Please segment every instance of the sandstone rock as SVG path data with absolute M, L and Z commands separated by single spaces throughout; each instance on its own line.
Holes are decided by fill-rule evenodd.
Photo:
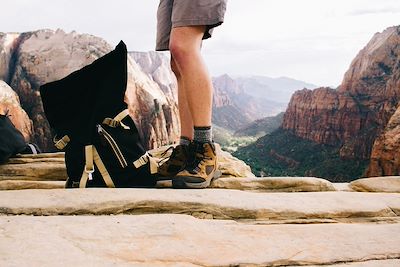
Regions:
M 317 89 L 313 91 L 307 90 L 298 91 L 293 96 L 284 117 L 283 128 L 288 130 L 300 137 L 320 143 L 341 146 L 340 156 L 344 158 L 369 159 L 374 140 L 384 128 L 395 111 L 400 98 L 400 67 L 397 63 L 400 57 L 400 25 L 386 29 L 383 33 L 377 33 L 367 45 L 355 58 L 345 76 L 339 90 L 324 88 Z
M 22 106 L 33 121 L 34 126 L 33 141 L 37 143 L 46 151 L 54 150 L 49 126 L 43 112 L 38 87 L 45 83 L 60 79 L 73 72 L 91 63 L 96 59 L 111 51 L 112 47 L 102 39 L 88 34 L 66 33 L 61 30 L 53 31 L 48 29 L 19 34 L 0 34 L 0 57 L 7 59 L 0 67 L 0 73 L 19 95 Z M 177 118 L 177 108 L 176 101 L 165 95 L 156 83 L 148 78 L 130 58 L 128 64 L 129 78 L 127 94 L 127 99 L 132 116 L 136 121 L 140 130 L 144 130 L 142 134 L 146 145 L 151 148 L 157 145 L 172 143 L 179 135 L 179 122 Z
M 396 193 L 400 193 L 400 176 L 388 176 L 386 177 L 379 177 L 359 179 L 350 183 L 350 187 L 355 191 L 366 192 L 381 192 Z
M 65 182 L 63 181 L 37 181 L 15 180 L 0 180 L 0 190 L 16 190 L 37 189 L 61 189 L 65 187 Z
M 128 53 L 140 67 L 143 72 L 148 75 L 151 79 L 157 83 L 160 88 L 165 94 L 178 101 L 177 90 L 177 82 L 174 74 L 171 69 L 169 57 L 162 53 L 153 51 L 145 52 L 135 52 L 133 51 Z
M 396 175 L 400 175 L 400 106 L 390 120 L 384 131 L 375 141 L 371 155 L 371 159 L 370 164 L 366 173 L 366 177 L 379 176 Z
M 21 155 L 15 158 L 10 159 L 7 164 L 0 165 L 0 181 L 5 180 L 19 180 L 42 181 L 64 181 L 67 179 L 67 175 L 65 166 L 64 155 L 63 153 L 55 153 L 47 154 L 43 154 L 33 155 Z
M 305 192 L 328 191 L 336 191 L 335 187 L 328 181 L 323 179 L 308 177 L 270 177 L 266 178 L 221 178 L 214 181 L 211 186 L 213 188 L 223 188 L 243 190 L 252 190 L 260 192 Z
M 197 190 L 150 189 L 117 189 L 91 188 L 93 189 L 61 190 L 34 190 L 0 191 L 0 214 L 7 215 L 47 215 L 51 216 L 60 215 L 94 215 L 160 213 L 181 214 L 218 219 L 251 220 L 264 220 L 267 224 L 275 221 L 297 223 L 307 220 L 330 220 L 330 222 L 356 221 L 360 219 L 368 221 L 379 219 L 386 220 L 390 218 L 397 219 L 400 214 L 400 194 L 381 193 L 339 192 L 281 193 L 266 194 L 233 190 L 219 189 Z
M 163 145 L 170 144 L 178 140 L 180 135 L 178 106 L 174 99 L 167 96 L 159 87 L 156 82 L 150 80 L 148 76 L 141 71 L 139 66 L 129 57 L 128 60 L 128 80 L 126 96 L 126 100 L 131 115 L 142 133 L 144 143 L 147 148 L 155 148 Z
M 20 98 L 22 106 L 26 111 L 33 122 L 34 130 L 32 141 L 36 143 L 43 149 L 47 151 L 53 149 L 52 142 L 52 138 L 48 123 L 44 115 L 39 92 L 39 86 L 45 83 L 60 79 L 72 72 L 84 66 L 93 62 L 97 58 L 111 50 L 111 46 L 99 38 L 89 35 L 87 35 L 83 38 L 74 32 L 67 34 L 61 30 L 54 31 L 50 30 L 41 30 L 39 31 L 23 33 L 19 35 L 17 43 L 13 52 L 14 64 L 10 66 L 9 73 L 13 73 L 8 82 L 17 93 Z
M 391 259 L 387 260 L 371 260 L 356 262 L 349 262 L 341 264 L 325 265 L 324 266 L 344 267 L 350 266 L 351 267 L 391 267 L 400 266 L 400 260 L 398 259 Z M 313 265 L 309 267 L 316 267 L 321 265 Z
M 32 124 L 28 116 L 25 111 L 21 107 L 18 95 L 12 90 L 12 88 L 7 85 L 4 81 L 0 80 L 0 114 L 6 114 L 7 111 L 9 118 L 13 124 L 23 135 L 26 141 L 29 141 L 31 135 L 33 131 Z
M 259 225 L 243 224 L 230 221 L 220 221 L 200 220 L 186 215 L 142 215 L 138 216 L 107 216 L 95 217 L 91 216 L 35 217 L 26 216 L 0 217 L 1 235 L 0 247 L 2 254 L 0 261 L 3 266 L 88 266 L 109 266 L 113 265 L 124 266 L 268 266 L 325 265 L 343 262 L 354 262 L 374 260 L 387 260 L 400 257 L 400 224 L 341 224 L 291 225 Z
M 333 185 L 337 192 L 338 191 L 354 191 L 350 188 L 349 183 L 333 183 Z

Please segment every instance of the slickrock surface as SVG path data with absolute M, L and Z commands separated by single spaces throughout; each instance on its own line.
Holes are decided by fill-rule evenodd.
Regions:
M 354 181 L 349 184 L 349 187 L 353 189 L 354 191 L 369 192 L 379 192 L 396 193 L 400 193 L 400 176 L 388 176 L 386 177 L 378 177 L 361 179 Z
M 64 160 L 64 153 L 48 153 L 50 154 L 43 153 L 45 154 L 33 155 L 21 155 L 15 158 L 11 158 L 8 163 L 4 165 L 0 165 L 0 181 L 9 180 L 20 180 L 43 181 L 64 181 L 67 179 L 67 175 Z
M 287 220 L 320 219 L 328 219 L 332 221 L 348 220 L 354 218 L 362 218 L 368 220 L 375 218 L 388 218 L 397 219 L 400 214 L 400 195 L 385 193 L 337 192 L 281 193 L 258 193 L 224 189 L 212 190 L 136 189 L 102 189 L 73 190 L 34 190 L 12 191 L 0 191 L 0 214 L 9 215 L 93 215 L 159 213 L 187 214 L 202 218 L 226 219 Z
M 65 185 L 65 181 L 35 181 L 15 180 L 0 180 L 0 190 L 13 190 L 34 189 L 63 189 Z
M 244 178 L 240 179 L 236 178 L 223 178 L 215 180 L 212 184 L 211 188 L 225 188 L 243 190 L 249 190 L 271 192 L 306 192 L 329 191 L 336 191 L 335 187 L 327 180 L 309 177 L 269 177 L 265 178 Z
M 0 258 L 6 266 L 23 266 L 28 263 L 33 266 L 170 266 L 177 264 L 184 266 L 254 266 L 278 266 L 316 264 L 331 264 L 341 262 L 380 260 L 400 257 L 400 223 L 386 225 L 378 224 L 356 224 L 278 225 L 259 225 L 243 224 L 232 221 L 202 220 L 183 215 L 139 215 L 137 216 L 124 216 L 72 217 L 68 216 L 58 217 L 28 217 L 24 216 L 0 218 L 1 239 L 0 248 L 2 252 Z
M 386 193 L 397 190 L 399 177 L 387 177 L 363 179 L 347 184 L 334 184 L 322 179 L 307 177 L 234 178 L 233 173 L 245 175 L 247 167 L 234 158 L 224 157 L 219 159 L 223 164 L 226 177 L 215 180 L 210 189 L 198 190 L 152 189 L 114 189 L 100 188 L 62 190 L 65 178 L 64 153 L 31 156 L 26 155 L 11 159 L 7 165 L 0 165 L 0 266 L 186 266 L 320 266 L 389 267 L 400 266 L 400 193 Z M 376 192 L 354 192 L 355 190 Z M 161 150 L 153 152 L 157 156 Z

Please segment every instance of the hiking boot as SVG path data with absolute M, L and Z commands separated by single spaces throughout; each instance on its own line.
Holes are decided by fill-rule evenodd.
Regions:
M 178 145 L 175 147 L 171 147 L 164 151 L 161 156 L 162 158 L 159 164 L 160 164 L 158 168 L 157 187 L 172 187 L 172 177 L 176 176 L 176 174 L 183 170 L 186 166 L 188 161 L 189 149 L 189 145 Z M 172 148 L 172 153 L 169 157 L 165 157 Z
M 192 145 L 193 161 L 188 164 L 185 169 L 178 173 L 172 180 L 172 184 L 174 188 L 188 188 L 199 189 L 208 187 L 213 179 L 216 178 L 217 170 L 217 158 L 214 143 L 200 143 L 194 142 Z

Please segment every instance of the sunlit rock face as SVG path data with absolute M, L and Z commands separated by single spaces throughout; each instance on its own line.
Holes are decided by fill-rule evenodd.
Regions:
M 21 104 L 33 122 L 33 131 L 31 135 L 32 141 L 38 143 L 41 148 L 46 151 L 54 150 L 50 129 L 44 114 L 39 92 L 39 88 L 42 84 L 60 79 L 77 70 L 91 63 L 100 57 L 111 51 L 113 47 L 101 38 L 86 34 L 79 34 L 75 32 L 67 33 L 61 30 L 41 30 L 19 34 L 13 33 L 0 33 L 0 79 L 4 80 L 16 91 L 20 98 Z M 179 126 L 177 119 L 173 119 L 177 110 L 176 100 L 162 91 L 157 83 L 150 79 L 137 65 L 133 60 L 128 59 L 128 74 L 127 99 L 132 116 L 136 119 L 139 129 L 142 133 L 145 146 L 152 147 L 157 145 L 171 143 L 177 139 Z
M 9 118 L 13 124 L 23 135 L 26 141 L 29 141 L 33 131 L 32 125 L 32 121 L 31 121 L 26 113 L 21 107 L 18 95 L 4 81 L 0 80 L 0 114 L 7 114 Z
M 384 32 L 375 34 L 371 41 L 362 49 L 352 63 L 345 75 L 342 84 L 338 89 L 320 88 L 313 91 L 309 90 L 297 91 L 292 97 L 285 115 L 282 127 L 303 138 L 323 144 L 339 145 L 341 147 L 340 154 L 341 158 L 369 159 L 375 139 L 381 134 L 392 116 L 396 110 L 400 97 L 400 26 L 388 28 Z

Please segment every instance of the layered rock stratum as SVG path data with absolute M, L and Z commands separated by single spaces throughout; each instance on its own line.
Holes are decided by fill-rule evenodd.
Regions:
M 299 137 L 313 141 L 320 144 L 326 144 L 340 147 L 340 158 L 345 159 L 369 159 L 375 140 L 381 135 L 398 106 L 400 98 L 400 26 L 395 26 L 387 29 L 381 33 L 376 33 L 372 39 L 359 53 L 352 63 L 345 75 L 342 83 L 338 89 L 320 88 L 313 91 L 305 89 L 297 92 L 293 95 L 284 117 L 282 128 L 287 130 Z M 381 168 L 380 175 L 398 174 L 394 168 Z M 377 156 L 378 147 L 373 154 L 372 170 L 378 161 L 377 157 L 388 157 L 385 155 Z M 390 136 L 390 133 L 380 137 L 382 143 L 385 138 Z M 393 122 L 389 128 L 393 128 Z
M 347 184 L 335 184 L 323 179 L 308 177 L 286 177 L 264 178 L 246 177 L 245 165 L 223 154 L 221 161 L 226 177 L 213 181 L 212 188 L 200 190 L 176 190 L 168 188 L 152 189 L 136 189 L 132 188 L 116 189 L 96 188 L 62 190 L 66 174 L 60 168 L 64 163 L 64 153 L 56 154 L 28 155 L 18 156 L 2 167 L 14 170 L 0 177 L 0 266 L 11 266 L 187 266 L 325 266 L 392 267 L 400 265 L 400 193 L 400 180 L 400 176 L 363 179 Z M 26 169 L 40 169 L 47 165 L 47 170 L 34 177 Z
M 112 50 L 112 46 L 101 38 L 86 34 L 79 34 L 75 32 L 67 33 L 61 30 L 39 30 L 34 32 L 18 33 L 0 33 L 0 77 L 19 95 L 22 107 L 27 113 L 33 122 L 33 130 L 30 139 L 46 151 L 53 150 L 50 128 L 44 115 L 40 97 L 39 88 L 42 84 L 60 79 L 73 72 L 91 63 Z M 177 105 L 170 105 L 176 101 L 164 93 L 158 84 L 144 73 L 134 60 L 128 58 L 128 73 L 127 100 L 131 115 L 137 123 L 143 135 L 146 146 L 150 148 L 174 142 L 178 138 L 179 124 L 177 120 Z

